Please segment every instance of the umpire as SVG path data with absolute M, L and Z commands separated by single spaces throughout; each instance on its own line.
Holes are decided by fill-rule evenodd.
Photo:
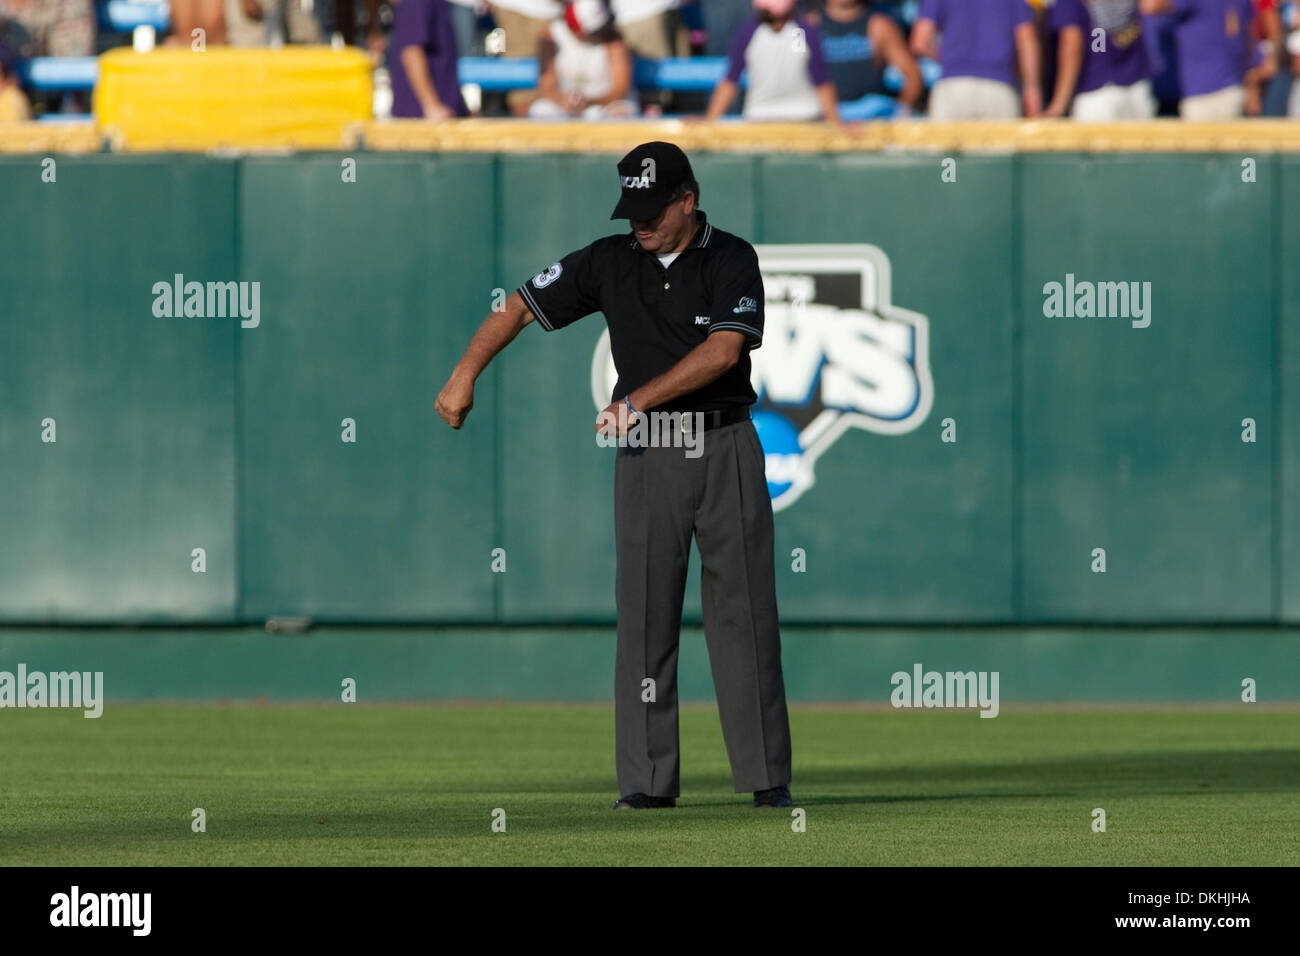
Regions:
M 783 679 L 774 577 L 773 516 L 765 479 L 764 456 L 748 410 L 755 400 L 748 352 L 762 344 L 764 291 L 756 253 L 749 243 L 712 225 L 698 205 L 700 191 L 686 155 L 672 143 L 652 142 L 636 147 L 618 163 L 622 195 L 610 219 L 629 219 L 632 232 L 604 237 L 558 261 L 514 291 L 502 311 L 488 314 L 436 400 L 440 418 L 458 430 L 472 407 L 474 381 L 495 355 L 534 319 L 547 331 L 558 330 L 598 310 L 605 315 L 618 379 L 609 406 L 598 416 L 596 431 L 619 442 L 615 467 L 616 594 L 618 625 L 615 685 L 616 763 L 620 797 L 614 808 L 648 809 L 674 806 L 679 790 L 677 667 L 681 616 L 692 534 L 701 554 L 704 627 L 722 725 L 736 792 L 753 792 L 755 806 L 790 807 L 791 746 Z M 651 413 L 693 433 L 654 443 L 628 440 L 640 414 Z M 699 444 L 689 457 L 681 445 Z

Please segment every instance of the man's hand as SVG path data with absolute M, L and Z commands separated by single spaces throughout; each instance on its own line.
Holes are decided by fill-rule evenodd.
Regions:
M 460 429 L 473 405 L 474 383 L 489 363 L 534 317 L 525 304 L 519 292 L 515 291 L 506 299 L 503 310 L 494 309 L 485 318 L 435 401 L 435 409 L 441 418 L 454 429 Z
M 435 408 L 440 417 L 454 429 L 460 429 L 473 406 L 473 381 L 465 381 L 453 374 L 436 398 Z
M 1032 118 L 1039 117 L 1042 113 L 1042 100 L 1041 93 L 1037 87 L 1026 87 L 1022 93 L 1022 101 L 1024 116 L 1027 118 Z
M 442 102 L 426 104 L 421 108 L 425 119 L 432 120 L 446 120 L 455 118 L 455 114 L 453 110 Z
M 1262 99 L 1259 87 L 1254 85 L 1245 86 L 1244 95 L 1244 112 L 1246 116 L 1259 116 L 1262 112 Z
M 596 433 L 605 435 L 612 438 L 622 437 L 628 433 L 632 422 L 632 417 L 625 402 L 619 400 L 609 404 L 597 417 L 595 429 Z
M 562 105 L 569 114 L 575 116 L 583 112 L 590 104 L 586 97 L 575 91 L 570 91 L 564 94 L 564 101 Z

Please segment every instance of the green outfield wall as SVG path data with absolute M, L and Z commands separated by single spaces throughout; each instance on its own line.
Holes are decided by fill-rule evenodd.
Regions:
M 495 297 L 591 239 L 626 227 L 607 218 L 617 193 L 609 155 L 364 153 L 274 157 L 60 156 L 55 182 L 42 181 L 42 156 L 0 157 L 0 534 L 0 623 L 245 625 L 288 614 L 319 622 L 599 628 L 613 621 L 612 452 L 594 444 L 593 366 L 604 323 L 597 314 L 555 335 L 530 326 L 482 379 L 466 429 L 452 433 L 433 414 L 433 397 Z M 779 493 L 777 577 L 782 618 L 788 625 L 1039 624 L 1280 624 L 1300 621 L 1300 216 L 1300 157 L 1259 154 L 1248 172 L 1239 154 L 1020 155 L 700 153 L 693 158 L 709 219 L 767 249 L 769 334 L 760 352 L 765 414 L 783 461 L 811 482 Z M 161 315 L 156 285 L 244 282 L 257 315 Z M 1123 315 L 1108 318 L 1044 315 L 1047 283 L 1095 284 Z M 699 620 L 698 561 L 694 562 L 686 613 Z M 420 695 L 394 675 L 386 696 Z
M 0 670 L 15 674 L 20 662 L 28 673 L 99 673 L 103 700 L 282 700 L 342 704 L 346 688 L 357 701 L 611 701 L 616 637 L 613 627 L 338 627 L 317 628 L 303 634 L 268 634 L 261 628 L 0 628 Z M 783 671 L 788 698 L 795 702 L 849 702 L 889 706 L 896 673 L 984 674 L 988 689 L 994 673 L 1001 705 L 1071 703 L 1212 704 L 1243 708 L 1293 707 L 1300 698 L 1300 673 L 1294 628 L 1258 627 L 1097 628 L 1080 626 L 943 628 L 905 627 L 794 627 L 783 628 Z M 683 632 L 678 672 L 680 700 L 702 702 L 715 699 L 703 630 L 688 626 Z

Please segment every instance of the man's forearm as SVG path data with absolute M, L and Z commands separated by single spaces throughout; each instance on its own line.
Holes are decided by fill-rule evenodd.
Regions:
M 607 54 L 611 79 L 610 88 L 603 96 L 588 98 L 587 102 L 592 105 L 606 105 L 628 98 L 631 87 L 631 58 L 621 43 L 616 45 L 612 43 L 607 45 Z
M 691 351 L 666 372 L 658 376 L 631 392 L 628 397 L 636 410 L 643 411 L 655 408 L 712 383 L 735 365 L 739 358 L 739 349 L 719 336 L 739 336 L 739 332 L 719 331 Z
M 900 59 L 899 64 L 895 64 L 904 77 L 904 82 L 898 98 L 900 104 L 909 108 L 915 108 L 920 100 L 925 88 L 923 78 L 915 61 L 908 55 L 905 59 Z M 905 47 L 901 51 L 906 54 Z
M 1084 38 L 1082 29 L 1076 26 L 1069 26 L 1062 30 L 1060 36 L 1057 77 L 1052 103 L 1063 110 L 1069 103 L 1074 93 L 1082 68 L 1084 57 Z
M 474 382 L 496 355 L 510 343 L 533 317 L 516 292 L 507 301 L 504 311 L 489 313 L 475 333 L 452 373 L 452 378 L 462 378 Z
M 720 119 L 730 107 L 738 90 L 737 84 L 730 80 L 724 78 L 714 89 L 706 114 L 706 119 L 712 121 Z
M 428 69 L 423 50 L 419 47 L 412 45 L 401 49 L 400 59 L 414 94 L 423 109 L 427 110 L 441 105 L 441 101 L 437 94 Z
M 910 45 L 913 54 L 918 57 L 929 58 L 938 57 L 934 42 L 936 31 L 934 22 L 927 19 L 918 19 L 914 27 L 911 38 Z
M 1025 89 L 1037 89 L 1040 83 L 1040 53 L 1038 39 L 1031 26 L 1023 25 L 1016 30 L 1015 37 L 1022 83 Z
M 824 121 L 833 125 L 838 125 L 842 122 L 839 114 L 837 94 L 833 83 L 827 82 L 816 87 L 815 92 L 822 109 Z

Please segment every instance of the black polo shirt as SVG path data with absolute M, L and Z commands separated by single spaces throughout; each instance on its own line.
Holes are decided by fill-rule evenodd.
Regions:
M 761 345 L 764 311 L 764 291 L 756 252 L 746 240 L 711 226 L 702 210 L 695 213 L 700 226 L 689 246 L 666 268 L 655 254 L 644 251 L 631 232 L 606 237 L 568 255 L 517 289 L 542 328 L 552 332 L 599 310 L 604 314 L 610 334 L 611 350 L 619 378 L 610 400 L 616 401 L 673 366 L 710 335 L 721 330 L 743 332 L 748 346 L 735 366 L 708 385 L 655 408 L 670 411 L 708 411 L 753 404 L 756 397 L 750 382 L 751 364 L 748 351 Z

